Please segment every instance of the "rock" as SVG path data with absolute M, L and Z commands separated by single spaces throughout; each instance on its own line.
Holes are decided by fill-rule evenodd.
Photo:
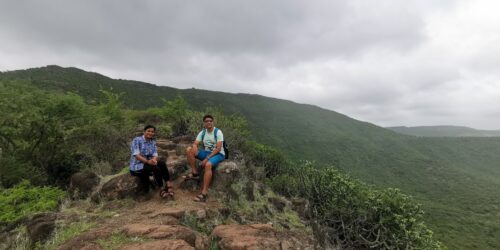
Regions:
M 231 210 L 230 209 L 226 207 L 221 207 L 223 208 L 219 208 L 218 211 L 224 218 L 228 218 L 231 213 Z
M 102 238 L 106 238 L 112 235 L 112 229 L 102 228 L 101 229 L 91 230 L 75 237 L 67 241 L 56 249 L 60 250 L 64 250 L 83 249 L 102 249 L 92 241 Z
M 176 179 L 179 177 L 189 169 L 189 168 L 186 157 L 184 156 L 182 157 L 180 157 L 175 160 L 171 161 L 168 161 L 167 164 L 168 170 L 169 168 L 170 177 L 172 180 Z
M 155 221 L 160 225 L 178 225 L 180 224 L 178 219 L 172 216 L 166 215 L 167 216 L 162 216 L 156 219 Z
M 78 249 L 80 250 L 102 250 L 102 249 L 97 243 L 91 242 L 86 243 L 82 248 Z
M 26 223 L 28 234 L 32 242 L 43 242 L 48 238 L 55 228 L 55 221 L 57 216 L 53 213 L 41 213 L 43 214 L 38 214 L 29 219 Z
M 212 233 L 212 238 L 219 241 L 218 242 L 220 249 L 281 249 L 285 250 L 298 249 L 314 249 L 314 239 L 309 235 L 302 233 L 286 231 L 280 232 L 276 231 L 270 224 L 254 224 L 252 225 L 220 225 L 215 228 Z
M 128 236 L 138 236 L 150 238 L 155 239 L 165 239 L 170 238 L 177 239 L 181 239 L 185 241 L 190 245 L 194 247 L 195 245 L 196 236 L 195 232 L 188 228 L 183 226 L 177 225 L 158 225 L 136 224 L 130 224 L 123 227 L 123 232 Z
M 180 157 L 176 154 L 176 150 L 175 149 L 173 150 L 168 150 L 167 152 L 168 156 L 167 161 L 174 161 L 178 159 Z M 185 158 L 185 155 L 181 155 L 184 156 Z
M 199 187 L 200 182 L 197 180 L 188 180 L 186 181 L 182 181 L 179 186 L 179 188 L 184 190 L 191 191 L 199 191 L 200 188 Z
M 241 177 L 241 169 L 235 162 L 231 161 L 224 161 L 217 166 L 216 170 L 212 172 L 213 174 L 210 190 L 213 190 L 225 193 L 229 190 L 231 185 L 239 181 Z M 200 176 L 200 181 L 196 180 L 191 180 L 185 181 L 180 184 L 180 188 L 185 190 L 192 191 L 198 191 L 203 182 L 203 170 L 199 170 Z M 190 167 L 186 165 L 186 169 Z M 182 174 L 186 174 L 185 172 Z
M 219 240 L 218 244 L 221 249 L 272 249 L 281 250 L 281 242 L 277 239 L 275 230 L 269 224 L 254 224 L 252 225 L 220 225 L 215 228 L 212 233 L 212 237 Z
M 163 161 L 167 161 L 168 157 L 169 159 L 169 155 L 170 155 L 168 150 L 158 149 L 157 151 L 159 160 Z
M 196 210 L 191 210 L 187 212 L 187 214 L 201 220 L 205 219 L 207 216 L 207 211 L 204 209 L 198 209 Z
M 176 148 L 176 143 L 175 143 L 172 141 L 164 139 L 158 139 L 156 142 L 157 148 L 159 148 L 163 150 L 172 150 Z
M 112 169 L 112 173 L 116 173 L 121 171 L 124 167 L 128 166 L 128 162 L 116 161 L 115 161 L 111 163 Z
M 92 197 L 92 201 L 98 201 L 101 199 L 107 200 L 122 199 L 129 197 L 134 198 L 138 196 L 139 189 L 141 188 L 141 184 L 139 178 L 132 176 L 128 173 L 124 173 L 116 176 L 105 183 L 98 192 L 95 193 Z
M 310 213 L 309 203 L 306 199 L 300 198 L 295 198 L 291 200 L 292 206 L 292 210 L 294 210 L 299 216 L 300 217 L 304 219 L 310 219 Z
M 284 199 L 277 197 L 269 197 L 268 200 L 279 212 L 283 212 L 285 207 L 286 207 L 286 201 Z
M 149 218 L 153 218 L 161 216 L 170 216 L 180 219 L 178 218 L 182 218 L 185 214 L 185 210 L 177 208 L 165 208 L 161 210 L 153 212 L 149 217 Z
M 72 198 L 79 199 L 85 198 L 89 196 L 94 190 L 98 186 L 100 179 L 95 173 L 89 171 L 86 171 L 73 174 L 70 180 L 70 186 L 68 190 Z
M 181 143 L 188 144 L 192 144 L 194 140 L 194 138 L 192 138 L 192 137 L 188 135 L 183 135 L 185 136 L 180 136 L 173 138 L 172 139 L 173 142 L 177 144 Z
M 233 184 L 238 182 L 241 176 L 241 168 L 235 162 L 226 160 L 218 165 L 216 169 L 213 173 L 214 173 L 211 187 L 215 190 L 224 192 Z
M 186 155 L 186 151 L 187 147 L 193 146 L 192 145 L 192 144 L 183 143 L 179 143 L 178 145 L 177 143 L 176 149 L 175 149 L 178 156 L 182 155 Z
M 143 243 L 138 243 L 126 245 L 119 248 L 121 250 L 194 250 L 195 248 L 187 243 L 187 242 L 183 240 L 173 239 L 169 239 L 167 240 L 161 240 Z
M 200 250 L 210 249 L 210 241 L 207 236 L 205 236 L 200 234 L 198 235 L 197 235 L 195 243 L 195 249 Z

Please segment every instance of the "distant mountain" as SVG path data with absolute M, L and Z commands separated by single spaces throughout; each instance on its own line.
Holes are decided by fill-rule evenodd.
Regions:
M 393 127 L 387 127 L 387 129 L 402 134 L 425 137 L 500 137 L 500 130 L 479 130 L 467 127 L 459 126 L 417 126 L 413 127 L 399 126 Z
M 428 222 L 438 238 L 452 249 L 500 249 L 500 240 L 495 232 L 500 232 L 500 217 L 498 217 L 500 182 L 500 138 L 492 137 L 419 137 L 403 135 L 369 123 L 356 120 L 342 114 L 315 106 L 250 94 L 235 94 L 195 89 L 178 89 L 154 85 L 142 82 L 112 79 L 96 73 L 87 72 L 76 68 L 64 68 L 57 66 L 46 67 L 0 73 L 0 82 L 27 82 L 44 89 L 60 93 L 71 92 L 79 94 L 91 102 L 101 99 L 100 89 L 123 93 L 124 104 L 131 108 L 141 109 L 163 105 L 163 100 L 171 100 L 177 95 L 182 95 L 192 108 L 202 111 L 208 106 L 220 106 L 228 113 L 239 113 L 247 118 L 253 137 L 258 141 L 280 149 L 292 160 L 311 160 L 321 164 L 333 165 L 362 180 L 384 187 L 397 187 L 412 195 L 424 205 Z

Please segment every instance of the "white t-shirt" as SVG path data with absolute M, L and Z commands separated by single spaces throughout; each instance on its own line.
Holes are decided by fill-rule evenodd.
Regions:
M 201 142 L 202 140 L 202 136 L 204 130 L 205 132 L 206 130 L 205 135 L 203 139 L 204 150 L 211 151 L 215 150 L 216 148 L 216 144 L 215 137 L 213 132 L 215 131 L 215 126 L 214 129 L 210 132 L 206 131 L 207 130 L 205 129 L 200 132 L 197 136 L 196 140 Z M 222 141 L 220 142 L 224 141 L 224 139 L 222 131 L 218 128 L 217 137 L 217 142 Z M 225 155 L 223 148 L 221 146 L 220 154 Z

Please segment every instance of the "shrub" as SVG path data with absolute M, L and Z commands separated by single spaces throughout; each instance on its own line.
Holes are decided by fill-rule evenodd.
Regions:
M 50 211 L 56 209 L 58 205 L 65 195 L 64 191 L 55 187 L 35 187 L 31 186 L 30 181 L 24 180 L 14 187 L 6 189 L 0 191 L 0 223 L 10 223 L 16 221 L 25 216 L 29 216 L 36 213 Z
M 291 164 L 280 151 L 272 147 L 251 141 L 247 141 L 245 144 L 245 156 L 247 157 L 247 161 L 253 165 L 263 167 L 265 172 L 266 177 L 271 178 L 282 174 L 286 174 L 290 170 L 288 166 Z
M 423 224 L 423 212 L 418 204 L 414 203 L 411 198 L 403 194 L 398 189 L 378 189 L 355 180 L 331 167 L 327 168 L 314 167 L 313 163 L 307 162 L 303 165 L 286 168 L 286 174 L 280 174 L 271 178 L 270 185 L 276 191 L 286 195 L 306 198 L 311 204 L 311 216 L 322 225 L 332 229 L 337 235 L 328 239 L 331 243 L 341 248 L 358 249 L 373 248 L 416 249 L 438 249 L 442 246 L 432 238 L 432 232 Z
M 61 186 L 66 186 L 71 175 L 84 167 L 90 166 L 94 163 L 105 161 L 112 162 L 117 159 L 123 159 L 127 148 L 126 143 L 131 126 L 121 106 L 120 95 L 102 91 L 107 100 L 101 104 L 93 105 L 86 104 L 82 97 L 69 93 L 64 95 L 47 93 L 27 84 L 14 82 L 0 85 L 0 133 L 1 165 L 0 169 L 2 186 L 9 187 L 19 182 L 22 172 L 35 173 L 27 177 L 35 184 L 49 184 Z M 8 169 L 15 166 L 19 169 Z

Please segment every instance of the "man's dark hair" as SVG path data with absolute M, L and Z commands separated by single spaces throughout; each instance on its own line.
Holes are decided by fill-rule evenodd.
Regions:
M 205 119 L 208 118 L 212 118 L 210 119 L 214 120 L 213 116 L 212 116 L 209 114 L 208 114 L 203 117 L 203 121 L 207 120 Z
M 145 131 L 150 128 L 151 128 L 155 129 L 153 130 L 156 131 L 156 127 L 152 125 L 147 125 L 144 127 L 144 131 Z

